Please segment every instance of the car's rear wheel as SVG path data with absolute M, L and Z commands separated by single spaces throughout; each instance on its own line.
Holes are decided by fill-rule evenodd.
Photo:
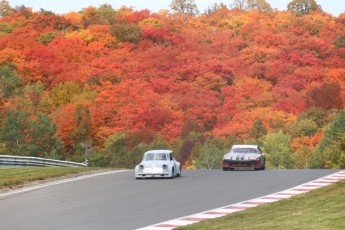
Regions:
M 262 166 L 261 170 L 265 170 L 265 160 Z
M 229 168 L 223 167 L 223 171 L 229 171 Z
M 180 165 L 179 173 L 175 176 L 180 177 L 182 173 L 182 167 Z
M 169 178 L 173 179 L 174 178 L 175 170 L 174 172 L 174 167 L 172 168 L 171 177 Z

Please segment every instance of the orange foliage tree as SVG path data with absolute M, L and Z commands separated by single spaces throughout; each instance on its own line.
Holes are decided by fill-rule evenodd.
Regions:
M 264 132 L 254 136 L 257 141 L 273 132 L 285 132 L 296 133 L 294 123 L 302 113 L 314 106 L 324 108 L 330 117 L 328 121 L 342 108 L 345 97 L 345 16 L 334 17 L 326 13 L 318 11 L 299 16 L 287 11 L 264 11 L 254 7 L 229 9 L 224 5 L 214 7 L 204 14 L 198 16 L 164 11 L 157 14 L 146 10 L 137 11 L 130 7 L 113 8 L 108 3 L 97 7 L 89 7 L 80 12 L 71 12 L 61 16 L 47 11 L 34 12 L 24 6 L 11 10 L 0 18 L 0 66 L 12 65 L 24 86 L 11 92 L 11 97 L 1 97 L 1 110 L 16 108 L 33 114 L 35 109 L 48 114 L 57 125 L 57 133 L 68 151 L 65 157 L 72 154 L 77 143 L 76 133 L 81 132 L 83 126 L 76 121 L 76 112 L 91 123 L 87 137 L 101 154 L 106 140 L 110 137 L 125 132 L 147 144 L 161 138 L 168 142 L 172 148 L 181 149 L 181 159 L 186 161 L 195 147 L 213 136 L 222 137 L 224 141 L 228 138 L 237 137 L 236 142 L 252 141 L 253 126 L 259 124 Z M 310 137 L 294 135 L 292 141 L 292 150 L 296 155 L 296 168 L 306 167 L 304 155 L 319 142 L 317 135 Z M 326 126 L 326 122 L 316 128 L 318 133 Z M 40 89 L 33 92 L 27 89 L 34 88 L 40 83 Z M 6 84 L 11 85 L 10 79 L 5 79 Z M 2 120 L 5 113 L 1 111 Z

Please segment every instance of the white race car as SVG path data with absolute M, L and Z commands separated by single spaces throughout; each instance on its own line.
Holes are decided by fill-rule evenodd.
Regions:
M 172 150 L 151 150 L 144 153 L 143 158 L 140 164 L 135 167 L 135 179 L 148 178 L 153 178 L 158 177 L 165 178 L 163 177 L 172 178 L 181 176 L 181 164 L 174 159 Z

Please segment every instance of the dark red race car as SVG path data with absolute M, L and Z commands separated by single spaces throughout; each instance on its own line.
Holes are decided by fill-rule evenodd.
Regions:
M 233 145 L 229 153 L 225 154 L 223 158 L 223 169 L 224 171 L 237 169 L 248 170 L 265 170 L 265 166 L 266 160 L 265 156 L 258 145 Z

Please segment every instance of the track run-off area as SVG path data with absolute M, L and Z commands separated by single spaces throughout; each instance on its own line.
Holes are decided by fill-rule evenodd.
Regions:
M 174 179 L 153 179 L 135 180 L 133 170 L 104 172 L 70 179 L 59 180 L 6 192 L 0 193 L 0 229 L 23 229 L 27 230 L 52 229 L 124 229 L 172 229 L 176 227 L 229 214 L 266 203 L 277 201 L 334 183 L 345 178 L 345 171 L 337 170 L 281 170 L 247 171 L 197 170 L 188 170 L 182 171 L 182 176 Z

